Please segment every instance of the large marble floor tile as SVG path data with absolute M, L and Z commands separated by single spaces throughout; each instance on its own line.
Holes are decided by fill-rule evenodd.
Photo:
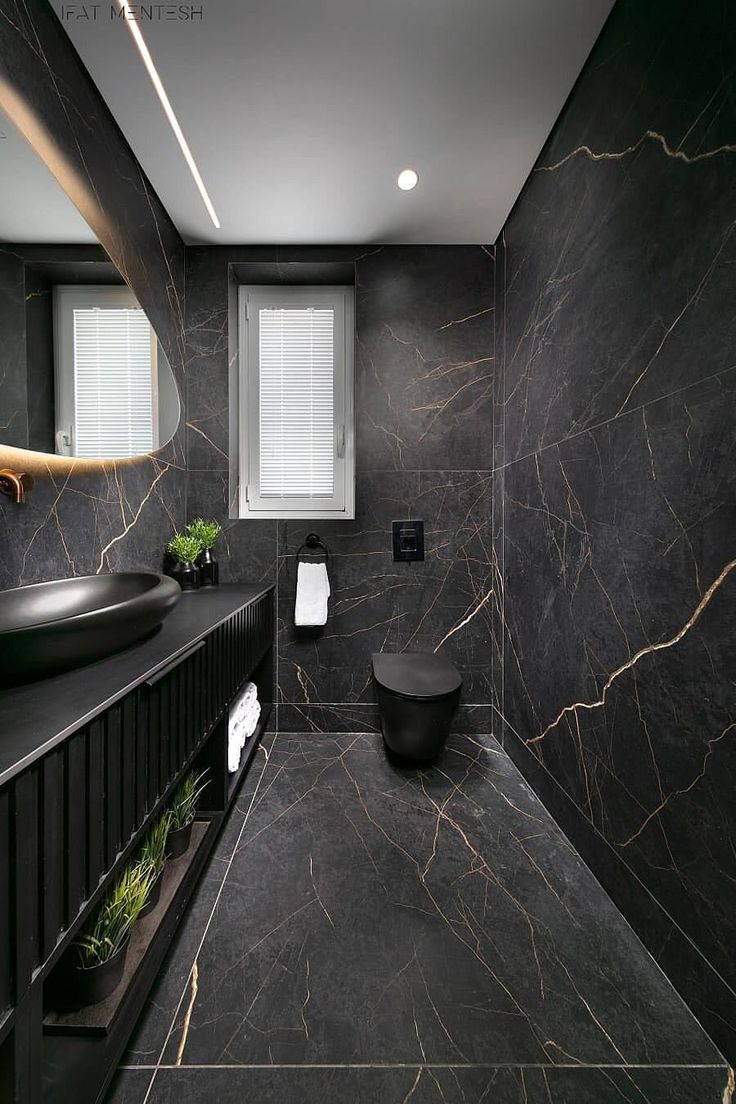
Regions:
M 188 983 L 193 964 L 212 917 L 214 908 L 228 873 L 235 848 L 247 816 L 264 775 L 264 768 L 274 735 L 266 732 L 260 746 L 186 912 L 171 948 L 129 1042 L 122 1060 L 123 1066 L 149 1066 L 157 1063 Z
M 380 1064 L 718 1064 L 722 1059 L 493 738 L 454 736 L 437 765 L 419 771 L 389 763 L 377 734 L 277 735 L 197 961 L 197 987 L 187 992 L 163 1058 L 163 1064 L 205 1065 Z
M 117 1071 L 105 1098 L 105 1104 L 143 1104 L 154 1077 L 155 1070 L 149 1068 L 122 1068 Z
M 722 1104 L 727 1073 L 721 1068 L 658 1068 L 654 1069 L 517 1067 L 453 1068 L 425 1067 L 342 1069 L 279 1068 L 275 1069 L 162 1069 L 157 1073 L 147 1104 L 193 1104 L 214 1099 L 223 1104 L 240 1104 L 245 1100 L 263 1104 L 450 1104 Z

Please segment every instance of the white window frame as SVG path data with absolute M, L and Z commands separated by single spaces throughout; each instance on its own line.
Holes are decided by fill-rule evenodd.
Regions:
M 57 454 L 75 456 L 74 310 L 98 307 L 119 308 L 140 308 L 140 304 L 129 287 L 118 285 L 55 285 L 53 289 L 55 414 L 55 438 Z M 149 322 L 151 333 L 152 403 L 152 451 L 159 448 L 158 342 Z
M 318 519 L 349 520 L 355 517 L 354 345 L 355 337 L 354 287 L 348 286 L 289 286 L 241 285 L 238 290 L 239 348 L 239 516 L 269 519 Z M 302 497 L 286 498 L 261 497 L 260 489 L 259 310 L 267 308 L 293 309 L 301 305 L 333 310 L 335 322 L 334 361 L 334 491 L 331 497 L 306 499 Z

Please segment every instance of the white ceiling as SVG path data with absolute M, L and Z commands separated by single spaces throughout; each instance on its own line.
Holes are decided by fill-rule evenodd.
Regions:
M 97 21 L 65 20 L 64 26 L 186 242 L 195 243 L 453 243 L 494 242 L 612 6 L 614 0 L 201 0 L 202 21 L 140 21 L 140 26 L 220 218 L 222 229 L 216 230 L 209 219 L 127 28 L 101 3 Z M 418 188 L 405 194 L 396 187 L 397 172 L 409 165 L 421 174 Z
M 19 243 L 87 244 L 97 242 L 96 236 L 50 171 L 10 120 L 0 110 L 0 241 Z

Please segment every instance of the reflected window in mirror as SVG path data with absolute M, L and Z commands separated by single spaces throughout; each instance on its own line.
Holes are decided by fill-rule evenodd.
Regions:
M 137 297 L 42 158 L 0 108 L 2 167 L 0 174 L 0 445 L 88 460 L 106 460 L 146 455 L 165 446 L 173 438 L 180 421 L 181 407 L 177 384 L 164 351 L 155 338 Z M 70 299 L 55 311 L 56 294 L 68 290 Z
M 55 372 L 56 390 L 56 451 L 60 454 L 84 458 L 125 458 L 143 454 L 158 448 L 158 343 L 148 320 L 132 292 L 125 287 L 75 285 L 54 287 Z

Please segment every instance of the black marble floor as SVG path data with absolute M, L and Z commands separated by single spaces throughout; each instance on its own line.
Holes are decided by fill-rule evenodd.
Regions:
M 492 737 L 454 737 L 434 768 L 413 771 L 387 760 L 379 736 L 372 734 L 266 736 L 110 1094 L 110 1104 L 190 1104 L 201 1100 L 336 1104 L 482 1104 L 644 1104 L 721 1104 L 730 1100 L 729 1071 L 719 1054 Z

